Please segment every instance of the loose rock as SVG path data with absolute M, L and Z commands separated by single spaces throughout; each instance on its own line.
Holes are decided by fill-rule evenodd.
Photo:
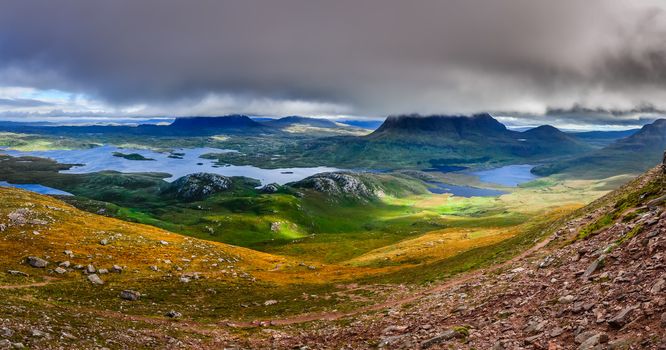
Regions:
M 91 274 L 87 276 L 87 277 L 90 282 L 96 285 L 103 285 L 104 283 L 98 275 L 94 274 Z
M 132 290 L 124 290 L 120 292 L 120 297 L 125 300 L 132 301 L 138 301 L 141 295 L 139 292 Z
M 41 258 L 33 256 L 31 256 L 26 259 L 26 261 L 31 267 L 38 268 L 44 268 L 48 265 L 48 261 L 45 260 Z

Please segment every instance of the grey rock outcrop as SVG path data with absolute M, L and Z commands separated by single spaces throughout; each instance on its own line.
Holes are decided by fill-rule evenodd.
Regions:
M 343 197 L 368 200 L 377 198 L 377 190 L 364 182 L 359 174 L 344 172 L 329 172 L 314 175 L 298 182 L 292 184 L 294 187 L 311 189 L 315 191 L 323 193 L 333 197 Z
M 232 184 L 231 178 L 215 174 L 205 173 L 195 173 L 180 178 L 175 181 L 168 187 L 167 192 L 174 192 L 178 198 L 185 200 L 200 200 L 210 195 L 228 190 Z

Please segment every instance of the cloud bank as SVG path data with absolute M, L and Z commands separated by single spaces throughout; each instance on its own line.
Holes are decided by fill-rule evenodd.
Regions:
M 268 115 L 286 114 L 380 116 L 403 113 L 471 113 L 483 111 L 507 111 L 516 119 L 566 110 L 615 111 L 619 113 L 574 113 L 587 115 L 585 123 L 633 120 L 642 106 L 651 106 L 657 112 L 666 108 L 666 2 L 653 0 L 613 1 L 453 0 L 449 1 L 351 0 L 321 1 L 297 0 L 189 1 L 161 0 L 92 2 L 84 0 L 56 2 L 6 0 L 0 12 L 0 87 L 66 92 L 67 97 L 54 102 L 20 95 L 0 96 L 0 112 L 19 114 L 50 113 L 105 113 L 111 115 L 215 115 L 237 112 Z

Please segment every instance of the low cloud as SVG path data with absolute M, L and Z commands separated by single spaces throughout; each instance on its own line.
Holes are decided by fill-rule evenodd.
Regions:
M 212 115 L 235 113 L 270 115 L 349 115 L 373 117 L 403 113 L 471 113 L 485 111 L 508 111 L 512 118 L 531 118 L 538 116 L 545 121 L 576 120 L 580 123 L 624 123 L 634 119 L 611 111 L 629 111 L 649 105 L 655 110 L 631 115 L 653 115 L 666 108 L 666 3 L 654 0 L 614 1 L 595 0 L 583 1 L 484 0 L 407 2 L 399 0 L 342 0 L 326 2 L 303 0 L 186 1 L 164 0 L 93 2 L 82 0 L 51 2 L 27 0 L 3 4 L 0 14 L 0 86 L 63 91 L 84 98 L 87 102 L 67 102 L 49 111 L 35 105 L 34 114 L 62 111 L 66 114 L 87 113 L 126 115 Z M 5 104 L 3 113 L 18 112 Z

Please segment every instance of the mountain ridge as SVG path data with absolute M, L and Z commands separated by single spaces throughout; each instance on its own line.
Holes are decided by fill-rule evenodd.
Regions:
M 654 123 L 645 125 L 637 132 L 625 138 L 619 139 L 605 147 L 584 155 L 560 162 L 544 164 L 533 169 L 534 173 L 540 175 L 549 175 L 559 173 L 565 173 L 580 176 L 611 176 L 623 173 L 640 173 L 650 168 L 661 161 L 663 151 L 666 147 L 666 119 L 657 119 Z

